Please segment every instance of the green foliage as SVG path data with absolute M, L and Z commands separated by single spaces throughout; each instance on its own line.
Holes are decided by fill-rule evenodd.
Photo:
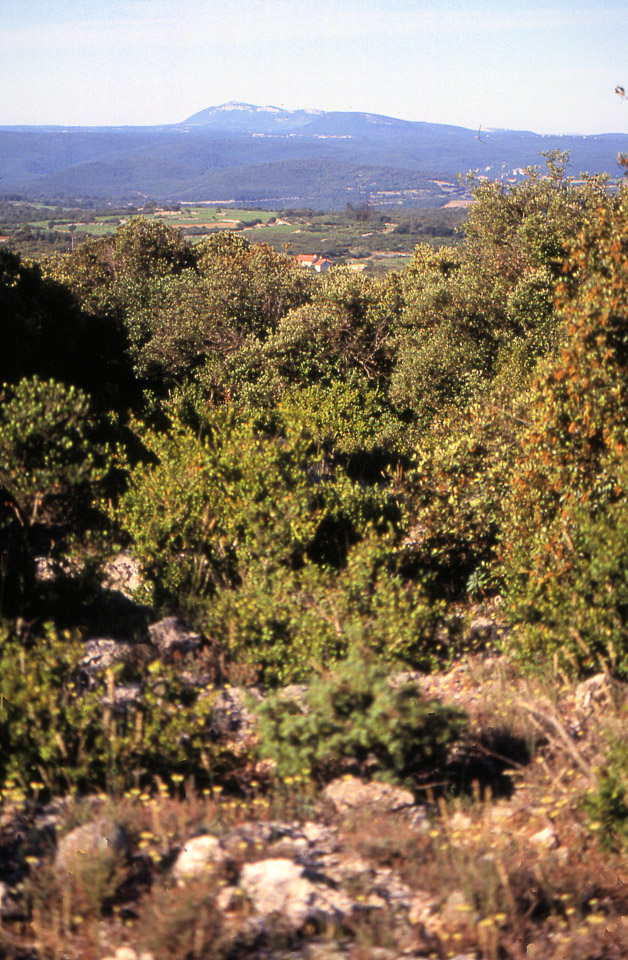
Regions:
M 396 339 L 397 361 L 391 379 L 391 399 L 402 409 L 411 410 L 419 421 L 427 425 L 444 407 L 465 405 L 482 389 L 491 371 L 496 349 L 496 335 L 494 311 L 489 289 L 474 262 L 465 263 L 462 259 L 462 246 L 455 250 L 445 247 L 436 252 L 426 246 L 419 246 L 405 277 L 404 288 L 405 305 Z
M 135 216 L 115 232 L 112 248 L 112 269 L 116 275 L 121 274 L 131 279 L 143 281 L 159 276 L 176 275 L 194 263 L 192 250 L 182 239 L 178 230 L 167 226 L 159 221 L 150 221 L 144 217 Z
M 125 283 L 145 284 L 155 278 L 178 274 L 194 263 L 191 249 L 182 239 L 178 231 L 159 222 L 152 222 L 141 216 L 135 216 L 118 228 L 113 235 L 85 241 L 69 254 L 51 260 L 46 268 L 46 274 L 70 288 L 86 307 L 97 310 L 110 304 L 112 286 Z
M 553 350 L 556 344 L 555 289 L 566 256 L 565 243 L 574 239 L 597 205 L 609 206 L 604 178 L 590 178 L 581 189 L 572 186 L 565 172 L 565 155 L 547 154 L 548 173 L 543 178 L 537 168 L 529 168 L 521 184 L 479 180 L 473 182 L 475 201 L 465 227 L 466 238 L 458 247 L 435 250 L 419 245 L 404 280 L 405 304 L 398 337 L 398 361 L 392 378 L 391 397 L 400 407 L 412 410 L 421 422 L 428 423 L 445 408 L 465 406 L 483 392 L 509 354 L 514 353 L 520 366 L 529 371 L 537 358 Z
M 387 399 L 386 391 L 358 376 L 333 381 L 329 386 L 316 384 L 288 390 L 282 394 L 281 407 L 284 416 L 289 419 L 293 417 L 306 424 L 316 444 L 329 454 L 349 455 L 357 464 L 358 472 L 362 461 L 375 461 L 376 479 L 383 483 L 386 479 L 385 470 L 389 457 L 409 452 L 412 436 L 407 425 L 399 419 Z
M 329 476 L 309 432 L 297 419 L 291 422 L 277 411 L 270 433 L 259 431 L 253 421 L 237 422 L 231 410 L 214 411 L 204 425 L 202 437 L 176 421 L 168 432 L 145 432 L 143 442 L 159 463 L 138 464 L 131 475 L 129 492 L 120 499 L 119 519 L 132 535 L 148 576 L 157 585 L 161 582 L 173 601 L 181 602 L 185 595 L 208 593 L 222 582 L 231 562 L 245 563 L 259 559 L 276 566 L 298 568 L 307 557 L 320 564 L 338 565 L 343 560 L 348 545 L 357 538 L 356 530 L 370 518 L 385 517 L 386 496 L 352 483 L 341 469 Z
M 183 384 L 195 371 L 205 366 L 199 381 L 210 396 L 231 386 L 222 382 L 222 366 L 227 358 L 241 350 L 249 337 L 263 342 L 285 314 L 308 299 L 312 280 L 292 259 L 275 253 L 263 244 L 249 245 L 247 241 L 227 233 L 216 235 L 188 252 L 188 261 L 176 270 L 157 269 L 152 277 L 125 272 L 107 289 L 111 302 L 124 318 L 129 334 L 132 355 L 137 373 L 159 385 Z M 118 243 L 119 230 L 113 242 Z
M 596 785 L 584 796 L 583 805 L 588 817 L 590 828 L 596 832 L 604 848 L 624 847 L 628 841 L 628 745 L 624 742 L 615 742 L 609 748 L 602 763 L 596 770 Z
M 352 766 L 363 775 L 400 782 L 419 769 L 435 769 L 445 761 L 448 748 L 464 729 L 465 721 L 461 711 L 425 699 L 415 684 L 392 685 L 381 667 L 361 648 L 355 647 L 345 661 L 312 681 L 301 702 L 280 694 L 271 695 L 256 709 L 260 720 L 260 747 L 263 755 L 275 760 L 277 777 L 308 775 L 326 781 Z
M 271 433 L 260 432 L 252 421 L 238 423 L 228 411 L 214 412 L 201 438 L 189 428 L 175 424 L 168 433 L 146 432 L 143 442 L 159 462 L 140 464 L 131 472 L 130 485 L 115 514 L 119 524 L 127 531 L 153 592 L 151 599 L 166 608 L 186 610 L 208 635 L 227 642 L 232 657 L 251 664 L 268 680 L 285 680 L 307 673 L 313 664 L 344 655 L 352 636 L 359 633 L 385 656 L 425 662 L 430 659 L 429 644 L 434 616 L 421 587 L 406 585 L 395 567 L 395 534 L 385 532 L 397 513 L 386 492 L 351 481 L 343 467 L 326 462 L 294 410 L 276 411 Z
M 155 384 L 168 386 L 186 379 L 203 361 L 208 353 L 228 351 L 233 339 L 233 331 L 227 329 L 213 310 L 209 292 L 193 270 L 188 270 L 179 275 L 156 278 L 140 293 L 132 288 L 125 291 L 125 322 L 129 333 L 130 349 L 136 371 L 143 378 Z
M 108 671 L 103 681 L 88 683 L 79 665 L 85 649 L 79 637 L 58 634 L 50 628 L 43 636 L 20 636 L 4 623 L 0 629 L 0 724 L 1 766 L 3 778 L 19 783 L 28 792 L 37 781 L 53 792 L 77 788 L 107 786 L 121 790 L 139 781 L 149 782 L 157 775 L 167 779 L 175 772 L 204 779 L 223 770 L 221 744 L 213 744 L 209 734 L 212 706 L 211 695 L 194 690 L 180 680 L 174 670 L 157 661 L 149 667 L 140 704 L 116 704 L 115 689 L 122 679 L 120 666 Z
M 391 396 L 395 404 L 402 410 L 411 409 L 420 423 L 428 426 L 445 407 L 463 408 L 475 398 L 486 384 L 491 366 L 491 349 L 487 343 L 478 343 L 474 337 L 461 332 L 456 325 L 443 322 L 434 328 L 421 330 L 401 341 L 398 352 L 398 363 L 392 377 Z
M 223 325 L 239 335 L 253 334 L 263 339 L 275 328 L 280 319 L 291 309 L 301 305 L 309 300 L 313 278 L 290 257 L 276 253 L 266 244 L 240 243 L 226 237 L 221 240 L 212 237 L 195 248 L 196 266 L 202 279 L 210 311 Z
M 450 598 L 465 598 L 468 592 L 496 593 L 500 584 L 500 571 L 496 546 L 504 523 L 503 506 L 508 494 L 519 434 L 522 429 L 520 414 L 521 401 L 504 388 L 488 396 L 483 403 L 469 406 L 463 414 L 457 413 L 439 423 L 419 445 L 414 455 L 412 467 L 399 477 L 395 488 L 403 508 L 404 548 L 405 562 L 416 570 L 432 573 L 438 592 Z
M 0 331 L 2 338 L 2 350 L 0 354 L 0 382 L 15 383 L 26 377 L 38 376 L 42 380 L 53 379 L 88 390 L 98 396 L 99 405 L 115 405 L 129 389 L 129 371 L 125 355 L 126 339 L 123 329 L 115 317 L 89 316 L 81 310 L 78 301 L 62 280 L 43 274 L 39 267 L 20 261 L 19 257 L 0 248 Z
M 617 541 L 615 554 L 606 554 L 596 540 L 601 535 L 614 539 L 613 525 L 623 526 L 626 489 L 625 453 L 628 421 L 628 393 L 626 389 L 628 304 L 626 266 L 628 250 L 628 202 L 624 189 L 613 203 L 600 208 L 583 231 L 568 261 L 569 279 L 559 287 L 559 311 L 565 325 L 564 345 L 557 361 L 543 365 L 531 396 L 528 428 L 524 431 L 514 469 L 501 550 L 507 580 L 511 619 L 520 625 L 519 646 L 525 658 L 537 662 L 542 653 L 569 660 L 580 672 L 598 669 L 599 659 L 611 669 L 626 672 L 622 621 L 624 564 L 623 550 Z
M 94 424 L 89 398 L 79 390 L 52 381 L 44 382 L 35 377 L 23 380 L 13 388 L 4 384 L 0 401 L 0 483 L 11 498 L 24 523 L 31 526 L 42 521 L 49 523 L 65 519 L 93 497 L 96 487 L 111 467 L 111 457 L 106 447 L 94 440 Z
M 534 539 L 529 535 L 526 543 L 529 553 L 525 568 L 521 558 L 517 581 L 511 584 L 510 600 L 512 620 L 519 626 L 512 641 L 512 649 L 528 666 L 541 666 L 551 658 L 565 673 L 586 674 L 605 670 L 623 678 L 628 678 L 628 633 L 626 629 L 628 601 L 628 466 L 624 457 L 615 467 L 614 481 L 609 471 L 602 467 L 610 486 L 607 504 L 593 508 L 588 502 L 569 501 L 551 528 L 542 528 Z
M 483 269 L 502 281 L 509 288 L 529 271 L 546 266 L 555 277 L 561 273 L 565 244 L 574 240 L 591 215 L 598 207 L 608 205 L 607 176 L 584 177 L 584 185 L 573 186 L 567 173 L 568 153 L 555 150 L 545 153 L 546 171 L 541 172 L 538 166 L 526 168 L 524 180 L 514 185 L 500 180 L 481 180 L 471 173 L 468 178 L 472 184 L 475 200 L 465 224 L 466 246 L 474 257 L 482 262 Z
M 230 655 L 235 662 L 248 665 L 250 671 L 271 685 L 304 680 L 315 670 L 345 657 L 352 643 L 359 642 L 384 662 L 405 662 L 417 668 L 430 669 L 435 665 L 439 652 L 433 639 L 440 609 L 429 601 L 421 585 L 407 583 L 396 568 L 395 553 L 389 538 L 378 537 L 373 534 L 349 550 L 345 566 L 338 570 L 322 568 L 309 560 L 298 570 L 272 566 L 261 557 L 251 562 L 242 571 L 241 582 L 237 589 L 223 591 L 205 610 L 204 628 L 211 636 L 228 637 Z

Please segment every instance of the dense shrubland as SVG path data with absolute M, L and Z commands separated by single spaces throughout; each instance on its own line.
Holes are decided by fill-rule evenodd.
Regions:
M 463 240 L 455 248 L 418 246 L 408 270 L 374 280 L 339 268 L 316 278 L 289 258 L 234 234 L 215 234 L 191 248 L 175 229 L 134 217 L 112 236 L 89 240 L 38 267 L 0 250 L 0 294 L 4 339 L 0 425 L 1 608 L 13 643 L 28 643 L 54 629 L 92 630 L 105 565 L 121 550 L 129 551 L 142 568 L 133 638 L 139 641 L 148 618 L 178 613 L 220 651 L 225 675 L 259 680 L 269 685 L 305 680 L 361 649 L 384 663 L 430 668 L 457 655 L 454 622 L 472 601 L 500 598 L 501 615 L 513 629 L 510 649 L 529 665 L 586 673 L 602 667 L 624 678 L 628 673 L 626 637 L 626 381 L 628 202 L 624 188 L 613 194 L 598 177 L 573 187 L 560 154 L 549 155 L 546 174 L 532 169 L 518 186 L 478 180 Z M 35 576 L 43 561 L 52 575 Z
M 295 818 L 297 799 L 309 819 L 317 788 L 344 771 L 404 783 L 423 796 L 476 784 L 469 815 L 444 798 L 432 807 L 431 830 L 418 833 L 400 823 L 352 821 L 341 842 L 387 867 L 393 862 L 416 893 L 434 892 L 445 916 L 453 882 L 465 895 L 465 923 L 451 916 L 431 939 L 430 955 L 523 956 L 598 957 L 625 956 L 624 901 L 612 875 L 615 852 L 626 843 L 628 782 L 621 684 L 628 679 L 628 377 L 628 193 L 594 178 L 574 186 L 557 153 L 516 186 L 478 180 L 463 239 L 454 247 L 418 246 L 407 270 L 372 279 L 340 268 L 315 277 L 284 255 L 230 233 L 211 235 L 192 248 L 176 230 L 140 218 L 38 265 L 0 249 L 1 394 L 0 417 L 0 781 L 6 814 L 60 793 L 109 792 L 135 838 L 137 876 L 121 886 L 113 875 L 67 883 L 39 868 L 26 884 L 39 956 L 100 956 L 101 917 L 128 896 L 133 935 L 170 957 L 233 956 L 215 905 L 222 879 L 180 891 L 167 879 L 174 835 L 181 844 L 215 816 L 214 830 L 241 816 Z M 604 710 L 563 722 L 554 701 L 573 696 L 568 681 L 603 672 L 608 686 Z M 504 814 L 522 822 L 499 831 L 468 752 L 474 744 L 492 772 L 481 782 L 510 793 L 525 776 L 525 789 Z M 147 625 L 171 614 L 193 631 L 191 648 L 156 656 Z M 498 621 L 500 662 L 463 657 L 483 635 L 464 626 L 479 609 Z M 258 735 L 232 736 L 228 690 L 247 686 Z M 84 640 L 105 635 L 127 643 L 130 655 L 93 668 Z M 131 600 L 111 589 L 111 564 L 131 556 L 141 571 Z M 436 699 L 442 666 L 460 678 L 453 707 Z M 551 824 L 572 851 L 529 851 Z M 552 698 L 533 700 L 517 687 L 527 673 L 528 692 L 553 677 Z M 465 684 L 491 688 L 465 717 Z M 495 765 L 521 760 L 514 784 L 495 779 Z M 595 880 L 574 859 L 585 845 Z M 388 942 L 368 920 L 360 936 Z M 540 764 L 523 767 L 540 742 Z

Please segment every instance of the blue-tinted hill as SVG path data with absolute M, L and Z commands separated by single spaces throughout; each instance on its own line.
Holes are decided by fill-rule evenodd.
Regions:
M 136 200 L 139 194 L 157 200 L 210 200 L 272 205 L 289 200 L 291 205 L 342 206 L 348 201 L 387 202 L 387 196 L 408 204 L 443 203 L 451 196 L 434 181 L 452 180 L 472 169 L 493 178 L 516 176 L 526 165 L 542 163 L 542 152 L 557 148 L 570 151 L 572 172 L 605 172 L 618 176 L 617 154 L 628 151 L 628 135 L 572 136 L 543 136 L 528 131 L 474 130 L 454 126 L 408 121 L 369 113 L 290 110 L 230 102 L 201 111 L 179 124 L 154 127 L 0 127 L 0 192 L 44 199 L 65 198 Z

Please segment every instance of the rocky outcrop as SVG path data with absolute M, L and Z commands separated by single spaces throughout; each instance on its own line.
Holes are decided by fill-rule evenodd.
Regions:
M 338 813 L 345 813 L 350 810 L 363 809 L 372 809 L 382 812 L 396 812 L 400 810 L 412 808 L 415 803 L 413 794 L 409 791 L 397 786 L 378 781 L 365 782 L 354 776 L 346 776 L 335 780 L 328 784 L 323 791 L 323 798 L 329 801 Z
M 315 879 L 308 875 L 306 868 L 290 859 L 280 858 L 263 860 L 243 865 L 239 882 L 240 889 L 249 900 L 255 913 L 263 918 L 276 917 L 295 931 L 312 921 L 319 926 L 336 925 L 352 914 L 355 905 L 349 896 L 328 883 L 322 874 Z

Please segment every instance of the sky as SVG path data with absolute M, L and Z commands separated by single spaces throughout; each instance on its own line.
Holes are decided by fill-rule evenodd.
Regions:
M 304 108 L 373 112 L 406 119 L 487 129 L 500 127 L 546 133 L 628 133 L 628 101 L 614 93 L 616 85 L 628 86 L 628 4 L 623 0 L 241 0 L 0 0 L 0 124 L 145 125 L 176 123 L 205 108 L 233 100 L 292 109 Z

